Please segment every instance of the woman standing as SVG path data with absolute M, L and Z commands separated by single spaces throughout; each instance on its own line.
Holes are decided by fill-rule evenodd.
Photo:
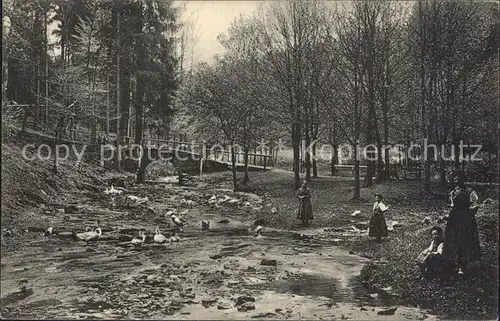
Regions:
M 313 219 L 312 205 L 311 198 L 311 190 L 307 187 L 307 183 L 305 180 L 297 193 L 297 196 L 299 200 L 299 207 L 297 219 L 300 219 L 305 226 L 310 222 L 308 221 Z
M 383 198 L 381 194 L 377 194 L 375 197 L 375 202 L 373 208 L 373 214 L 370 220 L 369 225 L 369 237 L 376 237 L 377 242 L 381 242 L 381 237 L 388 237 L 388 230 L 385 219 L 383 213 L 387 211 L 388 208 L 382 201 Z
M 446 262 L 447 272 L 453 271 L 456 272 L 458 267 L 458 273 L 463 274 L 469 263 L 479 261 L 481 257 L 481 253 L 478 232 L 475 217 L 477 210 L 476 202 L 478 197 L 475 191 L 465 186 L 465 174 L 461 171 L 456 171 L 453 176 L 456 187 L 450 194 L 451 210 L 448 217 L 444 235 L 443 254 L 443 258 Z

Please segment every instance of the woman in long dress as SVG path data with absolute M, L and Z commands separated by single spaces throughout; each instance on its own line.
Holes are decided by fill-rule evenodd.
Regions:
M 454 173 L 454 182 L 456 185 L 455 189 L 450 193 L 450 197 L 451 209 L 447 221 L 444 234 L 443 257 L 446 263 L 447 273 L 457 272 L 457 268 L 459 274 L 463 274 L 466 270 L 469 263 L 479 261 L 481 257 L 481 252 L 478 232 L 475 215 L 478 209 L 476 203 L 478 197 L 475 191 L 465 186 L 465 176 L 463 172 L 459 171 Z
M 373 214 L 370 220 L 369 225 L 369 237 L 376 237 L 377 242 L 381 242 L 381 237 L 388 237 L 388 230 L 385 219 L 383 214 L 387 211 L 388 207 L 382 202 L 383 197 L 379 194 L 375 195 L 376 200 L 373 207 Z
M 299 200 L 299 206 L 297 218 L 301 220 L 304 225 L 306 225 L 310 222 L 308 221 L 313 219 L 312 205 L 311 198 L 311 191 L 308 187 L 306 181 L 304 181 L 301 187 L 297 192 L 297 196 Z

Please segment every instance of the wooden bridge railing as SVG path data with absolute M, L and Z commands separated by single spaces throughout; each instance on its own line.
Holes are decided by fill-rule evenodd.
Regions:
M 222 162 L 231 162 L 231 152 L 228 150 L 224 150 L 214 147 L 217 145 L 209 145 L 205 143 L 171 140 L 148 138 L 143 138 L 141 142 L 141 146 L 160 147 L 175 150 L 182 150 L 200 155 L 204 155 L 206 159 L 215 160 Z M 258 153 L 248 153 L 248 165 L 261 166 L 265 168 L 274 166 L 274 159 L 273 155 Z M 244 161 L 245 154 L 242 150 L 235 153 L 236 159 L 236 163 L 242 164 Z M 126 145 L 131 146 L 135 140 L 133 137 L 124 137 L 122 142 Z

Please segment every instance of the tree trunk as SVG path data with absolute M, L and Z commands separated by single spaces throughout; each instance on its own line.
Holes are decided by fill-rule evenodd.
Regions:
M 353 199 L 357 199 L 356 200 L 360 199 L 360 166 L 360 162 L 358 158 L 357 152 L 355 152 L 354 174 L 355 178 L 355 185 Z M 354 150 L 356 150 L 357 146 L 354 146 Z
M 295 189 L 299 189 L 301 184 L 300 183 L 300 166 L 299 162 L 300 158 L 300 123 L 297 122 L 292 125 L 292 136 L 293 158 L 294 180 L 294 187 Z
M 142 139 L 143 133 L 143 124 L 144 102 L 146 79 L 141 73 L 145 67 L 145 61 L 146 57 L 144 40 L 141 34 L 143 29 L 143 17 L 141 13 L 139 13 L 139 18 L 136 25 L 136 31 L 138 34 L 136 41 L 136 47 L 138 72 L 136 76 L 135 116 L 135 143 L 140 144 Z
M 313 174 L 313 178 L 317 178 L 318 176 L 318 170 L 316 158 L 316 144 L 314 144 L 312 150 L 313 159 L 312 162 Z M 314 142 L 316 139 L 313 138 Z
M 120 132 L 121 115 L 120 110 L 121 96 L 120 85 L 121 87 L 120 76 L 121 71 L 120 68 L 121 56 L 120 51 L 121 53 L 120 32 L 120 13 L 118 10 L 117 15 L 117 21 L 116 19 L 117 27 L 117 39 L 118 47 L 116 51 L 116 92 L 117 108 L 116 133 L 117 135 L 116 140 L 117 156 L 116 154 L 117 171 L 122 173 L 121 158 L 121 154 L 120 145 L 122 136 Z
M 232 167 L 233 185 L 233 189 L 235 192 L 239 189 L 237 180 L 236 163 L 236 150 L 234 144 L 235 143 L 231 143 L 231 159 Z
M 249 147 L 246 145 L 245 144 L 244 151 L 244 161 L 245 171 L 244 184 L 248 183 L 249 181 L 248 167 Z
M 310 132 L 308 121 L 305 130 L 305 145 L 304 154 L 306 173 L 306 181 L 310 183 L 311 177 L 311 156 L 309 148 L 311 143 L 310 135 L 309 130 Z M 305 119 L 307 120 L 308 115 L 306 115 Z
M 331 168 L 331 176 L 336 176 L 337 171 L 336 168 L 336 164 L 338 164 L 338 147 L 337 145 L 333 145 L 333 151 L 331 157 L 331 164 L 330 162 Z

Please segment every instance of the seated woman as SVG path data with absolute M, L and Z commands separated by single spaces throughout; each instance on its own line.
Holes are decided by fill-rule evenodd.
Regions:
M 443 261 L 442 263 L 443 240 L 443 231 L 440 227 L 436 226 L 430 230 L 430 232 L 432 239 L 430 247 L 421 252 L 417 259 L 420 268 L 422 273 L 425 277 L 434 276 L 438 276 L 441 272 Z

